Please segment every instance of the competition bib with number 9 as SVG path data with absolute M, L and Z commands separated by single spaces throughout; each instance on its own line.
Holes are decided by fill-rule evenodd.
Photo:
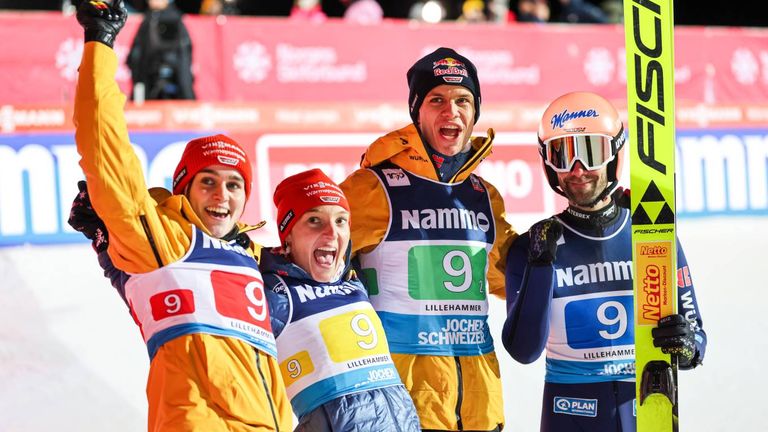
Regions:
M 487 283 L 488 256 L 495 238 L 495 228 L 489 195 L 481 181 L 473 175 L 459 184 L 447 184 L 416 176 L 392 165 L 372 168 L 384 187 L 390 206 L 390 222 L 387 235 L 372 252 L 360 255 L 360 262 L 371 297 L 371 301 L 381 318 L 389 339 L 391 351 L 397 353 L 453 356 L 486 354 L 494 349 L 487 323 L 488 304 Z

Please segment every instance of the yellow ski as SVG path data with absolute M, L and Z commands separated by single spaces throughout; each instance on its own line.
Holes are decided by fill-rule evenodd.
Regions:
M 652 330 L 660 318 L 677 312 L 675 212 L 675 184 L 674 53 L 673 44 L 674 20 L 672 0 L 624 0 L 625 36 L 627 67 L 628 121 L 630 152 L 630 174 L 635 307 L 636 409 L 638 432 L 662 432 L 678 430 L 677 411 L 677 366 L 672 358 L 653 346 Z

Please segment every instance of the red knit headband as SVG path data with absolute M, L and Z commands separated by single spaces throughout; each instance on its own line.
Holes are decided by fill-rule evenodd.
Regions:
M 349 204 L 341 189 L 326 175 L 319 169 L 311 169 L 286 178 L 276 187 L 273 199 L 277 209 L 277 218 L 278 228 L 281 244 L 285 243 L 285 239 L 298 219 L 307 211 L 315 207 L 326 205 L 338 205 L 349 211 Z
M 246 198 L 250 195 L 252 176 L 252 168 L 246 152 L 241 145 L 228 136 L 221 134 L 217 135 L 198 138 L 189 141 L 184 150 L 180 161 L 175 170 L 173 178 L 173 194 L 183 194 L 186 186 L 198 172 L 209 166 L 218 165 L 229 167 L 238 171 L 243 176 Z

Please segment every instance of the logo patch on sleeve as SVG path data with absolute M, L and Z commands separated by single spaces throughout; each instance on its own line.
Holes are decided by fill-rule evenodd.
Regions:
M 554 399 L 553 410 L 556 413 L 589 417 L 597 417 L 597 409 L 598 401 L 595 399 L 591 399 L 573 398 L 556 396 Z
M 485 192 L 485 189 L 481 181 L 474 175 L 470 175 L 470 179 L 473 189 L 479 192 Z
M 381 169 L 389 186 L 395 187 L 396 186 L 410 186 L 410 182 L 403 170 L 398 168 L 399 169 Z

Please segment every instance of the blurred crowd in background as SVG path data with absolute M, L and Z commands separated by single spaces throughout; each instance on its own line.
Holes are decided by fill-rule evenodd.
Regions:
M 374 24 L 384 19 L 409 19 L 430 22 L 446 21 L 511 23 L 520 22 L 553 23 L 621 23 L 623 18 L 622 0 L 267 0 L 175 0 L 175 7 L 185 14 L 280 16 L 316 22 L 321 22 L 329 17 L 341 18 L 361 24 Z M 683 25 L 738 26 L 768 26 L 768 2 L 716 2 L 712 0 L 675 0 L 676 23 Z M 75 6 L 81 0 L 0 0 L 0 9 L 13 10 L 66 10 Z M 130 11 L 138 13 L 145 12 L 152 0 L 124 0 Z

